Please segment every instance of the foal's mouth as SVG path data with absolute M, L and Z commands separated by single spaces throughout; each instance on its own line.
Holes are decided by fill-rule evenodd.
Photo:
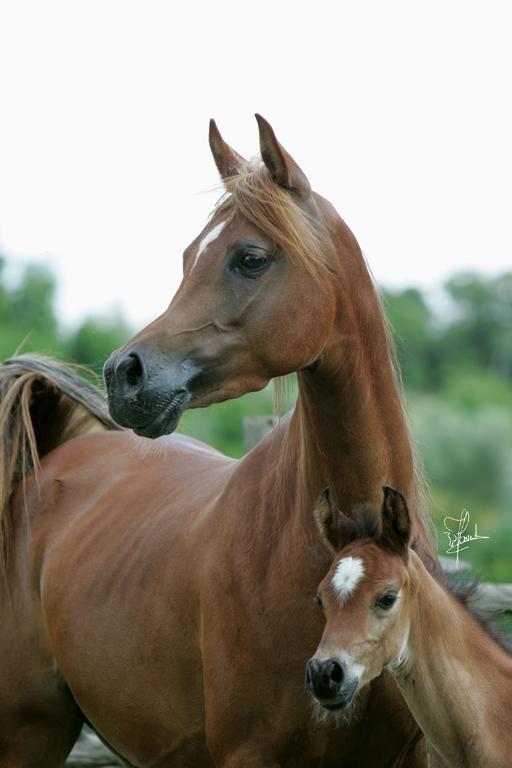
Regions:
M 334 696 L 328 699 L 323 699 L 319 698 L 313 694 L 315 699 L 320 706 L 330 712 L 347 710 L 352 706 L 358 690 L 358 681 L 356 680 L 353 682 L 346 686 Z
M 353 696 L 350 700 L 344 700 L 337 702 L 324 702 L 317 700 L 320 705 L 325 709 L 331 712 L 336 711 L 347 709 L 351 706 L 353 700 Z
M 142 424 L 134 425 L 131 427 L 137 435 L 154 439 L 163 435 L 172 433 L 176 428 L 183 413 L 190 401 L 191 395 L 183 389 L 174 394 L 172 398 L 166 406 L 148 421 Z

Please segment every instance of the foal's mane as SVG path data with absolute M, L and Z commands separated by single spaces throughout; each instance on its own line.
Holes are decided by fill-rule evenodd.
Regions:
M 512 639 L 502 628 L 497 625 L 497 617 L 477 607 L 475 602 L 480 584 L 479 580 L 475 578 L 456 574 L 443 574 L 442 576 L 436 575 L 437 580 L 445 590 L 451 594 L 462 607 L 477 623 L 486 635 L 505 651 L 512 658 Z
M 314 279 L 319 279 L 321 273 L 327 271 L 331 278 L 343 283 L 346 279 L 343 273 L 334 243 L 321 217 L 312 216 L 290 192 L 277 184 L 262 161 L 257 159 L 245 164 L 238 175 L 224 179 L 225 193 L 217 203 L 215 211 L 230 217 L 237 212 L 241 214 L 264 234 L 296 264 L 309 272 Z M 387 355 L 392 371 L 398 396 L 409 435 L 409 440 L 413 457 L 416 490 L 415 507 L 428 539 L 435 540 L 435 532 L 429 511 L 430 501 L 423 470 L 423 465 L 410 434 L 410 423 L 405 401 L 402 379 L 391 327 L 385 313 L 380 293 L 363 253 L 359 251 L 374 291 L 378 316 L 383 332 L 383 349 L 378 353 Z M 277 405 L 282 401 L 284 385 L 282 379 L 274 380 Z M 371 338 L 373 329 L 365 328 L 364 333 Z M 426 562 L 430 570 L 435 570 L 435 562 Z M 355 246 L 359 247 L 354 237 Z

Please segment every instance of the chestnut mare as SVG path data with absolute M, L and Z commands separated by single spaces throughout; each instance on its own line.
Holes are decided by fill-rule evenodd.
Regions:
M 319 647 L 307 666 L 307 683 L 319 703 L 330 711 L 343 711 L 352 706 L 357 693 L 386 669 L 392 672 L 415 719 L 448 765 L 454 768 L 507 768 L 511 765 L 512 745 L 512 656 L 467 609 L 472 589 L 463 588 L 459 595 L 453 594 L 429 573 L 411 545 L 411 521 L 405 498 L 392 488 L 385 488 L 381 516 L 361 516 L 358 523 L 336 510 L 328 495 L 324 495 L 316 510 L 319 524 L 326 541 L 338 555 L 319 588 L 317 599 L 324 609 L 326 624 Z
M 184 253 L 184 278 L 167 311 L 111 356 L 105 367 L 110 411 L 116 422 L 134 431 L 115 430 L 98 393 L 54 363 L 20 357 L 1 366 L 0 455 L 4 567 L 11 591 L 1 602 L 0 748 L 3 768 L 61 765 L 85 717 L 131 765 L 241 768 L 427 765 L 423 738 L 390 675 L 377 679 L 358 697 L 357 716 L 336 728 L 316 724 L 304 685 L 304 666 L 322 635 L 322 618 L 309 606 L 330 561 L 310 510 L 321 489 L 330 484 L 337 503 L 350 516 L 362 505 L 379 505 L 382 484 L 401 486 L 412 500 L 413 529 L 419 552 L 426 562 L 435 561 L 387 330 L 377 295 L 355 237 L 328 202 L 312 192 L 305 175 L 278 142 L 270 125 L 258 116 L 262 162 L 246 162 L 224 142 L 212 121 L 210 144 L 227 192 L 204 229 Z M 292 415 L 239 462 L 193 440 L 172 433 L 185 407 L 202 407 L 264 387 L 270 379 L 296 371 L 298 376 L 298 401 Z M 44 456 L 36 481 L 28 469 Z M 108 429 L 69 439 L 102 424 Z

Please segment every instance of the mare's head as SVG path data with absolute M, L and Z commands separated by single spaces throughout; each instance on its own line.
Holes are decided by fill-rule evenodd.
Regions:
M 306 670 L 306 684 L 317 701 L 327 710 L 342 710 L 350 707 L 358 691 L 386 668 L 400 665 L 408 638 L 410 601 L 410 583 L 407 566 L 411 532 L 410 516 L 403 495 L 390 488 L 385 488 L 381 512 L 379 516 L 363 515 L 356 521 L 348 518 L 335 508 L 327 491 L 321 496 L 315 511 L 317 522 L 325 542 L 336 554 L 336 559 L 320 585 L 316 599 L 324 611 L 326 623 L 321 641 L 313 657 L 309 660 Z
M 111 414 L 116 421 L 143 436 L 154 437 L 173 432 L 185 407 L 202 407 L 263 388 L 271 378 L 314 366 L 320 357 L 334 323 L 336 303 L 330 240 L 326 223 L 333 209 L 312 192 L 307 178 L 277 140 L 269 123 L 257 116 L 262 160 L 247 162 L 225 143 L 212 120 L 210 127 L 210 147 L 227 191 L 207 224 L 183 254 L 183 280 L 168 309 L 108 359 L 104 371 Z

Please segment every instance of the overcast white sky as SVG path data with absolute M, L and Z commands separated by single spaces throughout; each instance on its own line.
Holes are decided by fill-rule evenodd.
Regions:
M 263 113 L 308 175 L 315 189 L 331 200 L 355 232 L 378 280 L 389 285 L 417 284 L 432 286 L 456 269 L 473 268 L 492 273 L 512 268 L 512 128 L 511 99 L 512 59 L 510 6 L 509 2 L 324 1 L 193 2 L 106 0 L 0 0 L 0 250 L 17 263 L 34 258 L 53 264 L 60 278 L 59 308 L 70 323 L 85 314 L 120 306 L 134 324 L 142 324 L 164 309 L 179 282 L 182 250 L 201 228 L 217 194 L 207 193 L 218 181 L 207 143 L 208 118 L 214 115 L 226 139 L 244 155 L 253 155 L 258 147 L 254 111 Z

